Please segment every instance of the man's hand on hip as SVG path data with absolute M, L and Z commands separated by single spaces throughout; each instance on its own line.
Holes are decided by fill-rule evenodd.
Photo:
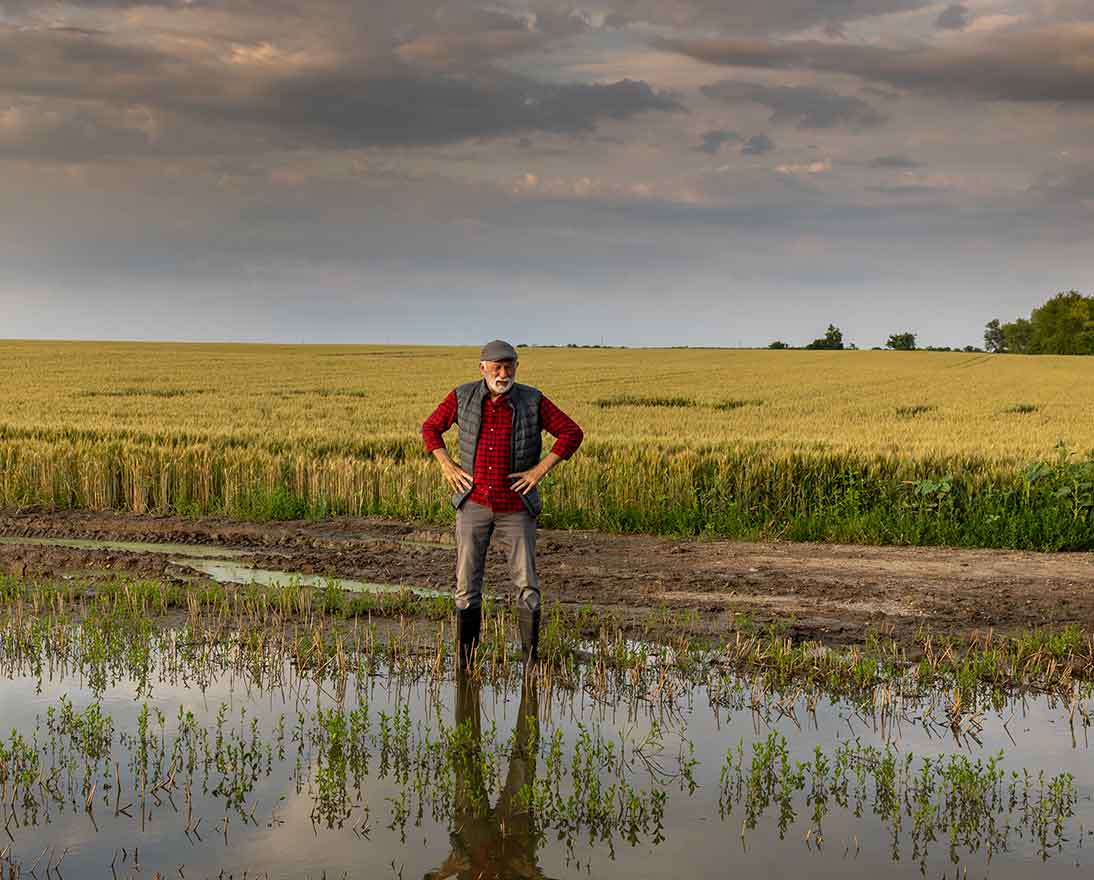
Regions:
M 535 466 L 525 471 L 508 474 L 508 478 L 513 481 L 512 489 L 522 495 L 528 494 L 545 477 L 548 472 L 562 460 L 559 456 L 551 452 Z
M 434 449 L 434 455 L 441 467 L 443 477 L 451 489 L 455 492 L 465 492 L 471 489 L 473 482 L 473 476 L 454 462 L 444 448 Z

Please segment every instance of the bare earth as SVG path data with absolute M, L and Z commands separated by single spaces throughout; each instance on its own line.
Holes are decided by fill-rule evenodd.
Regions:
M 748 615 L 755 623 L 784 620 L 795 635 L 835 643 L 860 641 L 868 630 L 886 629 L 909 643 L 920 626 L 959 636 L 992 628 L 1001 633 L 1039 626 L 1077 624 L 1094 633 L 1094 553 L 1042 555 L 1010 551 L 778 543 L 769 544 L 541 530 L 539 541 L 539 567 L 545 600 L 610 608 L 637 622 L 664 608 L 697 610 L 696 632 L 713 633 L 730 627 L 736 614 Z M 246 551 L 243 561 L 256 567 L 441 589 L 450 589 L 455 564 L 451 529 L 375 519 L 343 518 L 319 522 L 248 523 L 216 518 L 197 519 L 88 512 L 5 512 L 0 512 L 0 537 L 70 538 L 210 545 Z M 0 544 L 0 573 L 31 576 L 130 574 L 136 576 L 184 577 L 193 574 L 163 554 L 75 549 L 26 544 Z M 487 592 L 509 593 L 504 555 L 495 548 L 487 572 Z

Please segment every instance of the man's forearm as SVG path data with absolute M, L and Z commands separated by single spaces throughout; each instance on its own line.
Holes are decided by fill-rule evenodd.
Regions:
M 539 466 L 542 470 L 542 472 L 545 476 L 550 471 L 565 459 L 553 452 L 548 452 L 546 456 L 540 461 Z
M 435 459 L 443 465 L 448 464 L 454 464 L 445 446 L 441 446 L 434 449 L 432 453 Z

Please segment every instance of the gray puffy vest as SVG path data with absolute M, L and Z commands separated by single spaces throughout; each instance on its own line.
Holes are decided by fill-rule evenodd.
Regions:
M 542 449 L 542 429 L 540 421 L 540 401 L 543 394 L 536 388 L 515 382 L 508 393 L 508 399 L 513 411 L 510 453 L 510 472 L 527 471 L 540 461 Z M 483 404 L 489 393 L 484 379 L 457 386 L 456 393 L 458 406 L 457 419 L 459 430 L 459 458 L 461 467 L 473 474 L 476 450 L 482 425 Z M 542 504 L 538 488 L 534 488 L 520 498 L 533 517 L 540 515 Z M 470 490 L 452 495 L 452 505 L 458 509 L 470 494 Z

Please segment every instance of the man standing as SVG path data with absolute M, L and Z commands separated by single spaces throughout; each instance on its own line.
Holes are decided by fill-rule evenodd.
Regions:
M 518 592 L 518 618 L 525 666 L 537 661 L 540 617 L 540 593 L 535 564 L 536 519 L 542 507 L 537 486 L 548 472 L 575 452 L 584 438 L 581 428 L 536 388 L 514 382 L 518 359 L 516 350 L 508 343 L 497 339 L 483 346 L 480 357 L 481 380 L 457 386 L 421 426 L 426 448 L 439 461 L 445 480 L 453 490 L 452 503 L 456 510 L 457 574 L 456 592 L 458 669 L 466 670 L 478 644 L 481 622 L 482 584 L 488 547 L 495 530 L 501 537 L 508 555 L 511 579 Z M 442 435 L 455 423 L 459 425 L 459 466 L 449 457 Z M 543 429 L 558 438 L 551 451 L 541 459 Z

